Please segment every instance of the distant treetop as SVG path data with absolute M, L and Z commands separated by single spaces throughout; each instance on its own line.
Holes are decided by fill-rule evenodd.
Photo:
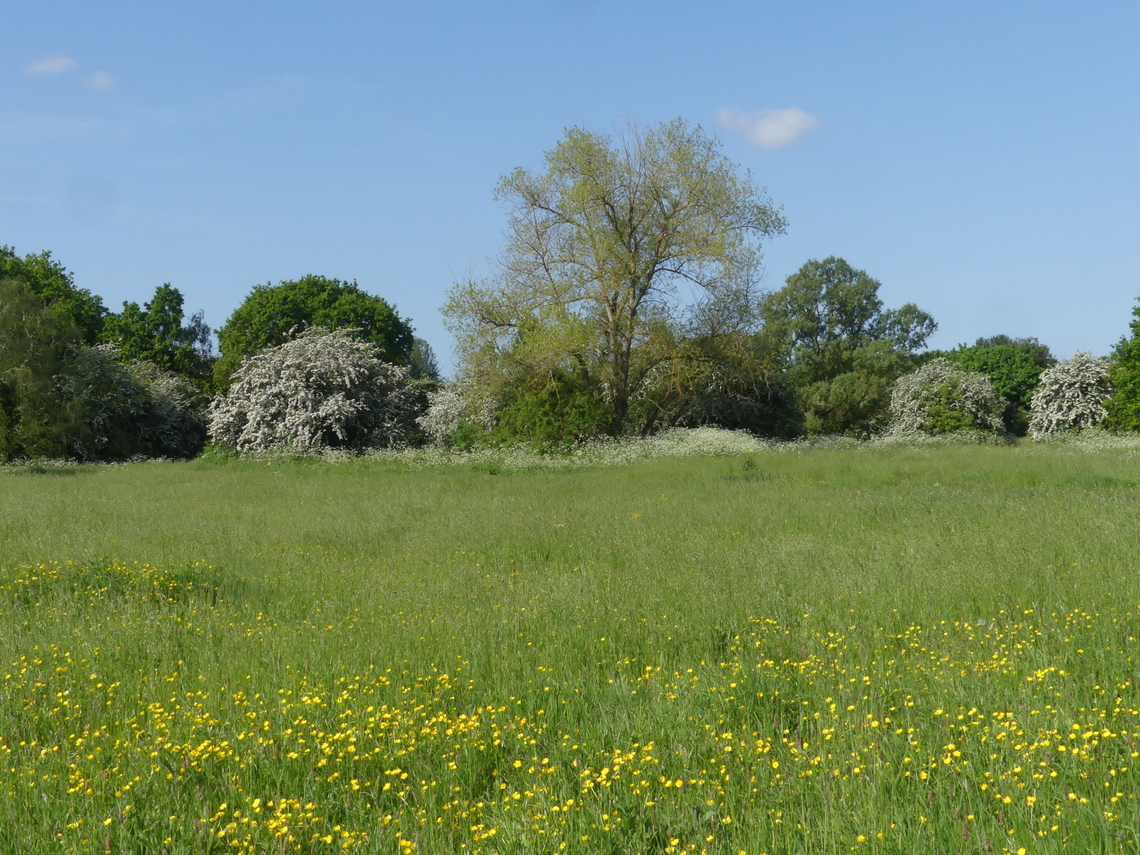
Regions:
M 244 358 L 271 347 L 279 346 L 309 327 L 318 326 L 334 329 L 355 328 L 357 338 L 377 344 L 383 361 L 399 365 L 408 365 L 416 341 L 408 320 L 401 318 L 387 301 L 362 290 L 355 281 L 351 283 L 310 274 L 297 280 L 256 286 L 218 332 L 221 357 L 215 365 L 215 381 L 219 389 L 227 389 L 231 377 Z
M 27 255 L 21 258 L 11 246 L 0 246 L 0 280 L 14 280 L 23 284 L 47 307 L 52 307 L 74 325 L 79 333 L 82 343 L 90 345 L 97 343 L 107 310 L 99 297 L 85 289 L 75 287 L 72 274 L 58 262 L 53 259 L 49 251 Z

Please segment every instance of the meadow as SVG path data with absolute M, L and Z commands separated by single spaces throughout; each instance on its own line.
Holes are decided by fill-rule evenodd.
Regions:
M 0 469 L 0 853 L 748 853 L 1134 853 L 1140 850 L 1140 691 L 1136 688 L 1140 577 L 1137 571 L 1140 458 L 1133 449 L 1024 444 L 838 448 L 723 446 L 719 455 L 555 462 L 455 455 L 445 461 L 400 454 L 340 461 L 207 459 L 108 466 L 16 466 Z

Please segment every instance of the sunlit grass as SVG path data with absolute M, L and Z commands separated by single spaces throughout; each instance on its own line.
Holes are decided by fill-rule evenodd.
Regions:
M 749 450 L 732 456 L 555 469 L 529 464 L 422 466 L 380 457 L 332 464 L 300 461 L 164 464 L 0 474 L 0 851 L 21 852 L 773 852 L 1136 852 L 1140 701 L 1135 685 L 1140 586 L 1135 570 L 1138 461 L 1128 450 L 1030 446 Z

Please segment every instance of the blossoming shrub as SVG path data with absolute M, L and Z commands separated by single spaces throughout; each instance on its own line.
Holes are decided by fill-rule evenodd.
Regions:
M 450 382 L 427 394 L 427 410 L 415 420 L 418 426 L 431 444 L 466 450 L 478 444 L 497 423 L 495 409 L 491 400 L 474 395 L 470 385 L 463 381 Z
M 1041 375 L 1039 385 L 1031 400 L 1030 437 L 1039 440 L 1058 433 L 1095 427 L 1103 421 L 1107 413 L 1105 404 L 1113 389 L 1108 374 L 1109 370 L 1108 359 L 1092 357 L 1088 351 L 1075 354 L 1071 359 L 1046 369 Z
M 929 362 L 917 371 L 902 377 L 895 383 L 890 406 L 892 432 L 901 434 L 916 433 L 935 435 L 974 430 L 999 432 L 1003 430 L 1002 414 L 1005 404 L 985 375 L 962 370 L 945 358 L 938 358 Z
M 431 441 L 435 443 L 444 443 L 459 429 L 465 418 L 466 408 L 463 396 L 455 385 L 449 385 L 428 394 L 428 410 L 417 418 L 417 423 Z
M 138 428 L 151 412 L 151 402 L 145 388 L 139 384 L 118 358 L 117 348 L 112 344 L 94 346 L 80 346 L 68 368 L 56 378 L 56 394 L 66 405 L 73 419 L 66 445 L 68 457 L 80 460 L 120 460 L 145 454 L 147 450 Z
M 229 392 L 215 400 L 210 412 L 209 435 L 216 444 L 243 453 L 262 453 L 279 450 L 304 452 L 327 448 L 358 450 L 394 446 L 415 433 L 415 395 L 407 388 L 408 369 L 384 362 L 375 343 L 353 339 L 350 331 L 313 327 L 291 341 L 265 351 L 245 361 L 236 372 Z
M 164 369 L 152 362 L 138 359 L 125 367 L 130 375 L 147 393 L 150 399 L 150 407 L 146 418 L 140 421 L 139 430 L 151 455 L 176 458 L 193 457 L 203 449 L 206 438 L 208 397 L 198 390 L 191 381 L 184 376 Z

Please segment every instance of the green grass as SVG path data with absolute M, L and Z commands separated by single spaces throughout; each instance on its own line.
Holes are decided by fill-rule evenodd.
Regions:
M 119 467 L 10 468 L 0 474 L 0 852 L 749 852 L 1136 852 L 1140 843 L 1135 781 L 1140 731 L 1134 650 L 1140 624 L 1137 526 L 1140 459 L 1126 451 L 1026 445 L 762 450 L 742 455 L 559 469 L 501 461 L 421 468 L 388 456 L 332 464 L 297 460 L 133 464 Z

